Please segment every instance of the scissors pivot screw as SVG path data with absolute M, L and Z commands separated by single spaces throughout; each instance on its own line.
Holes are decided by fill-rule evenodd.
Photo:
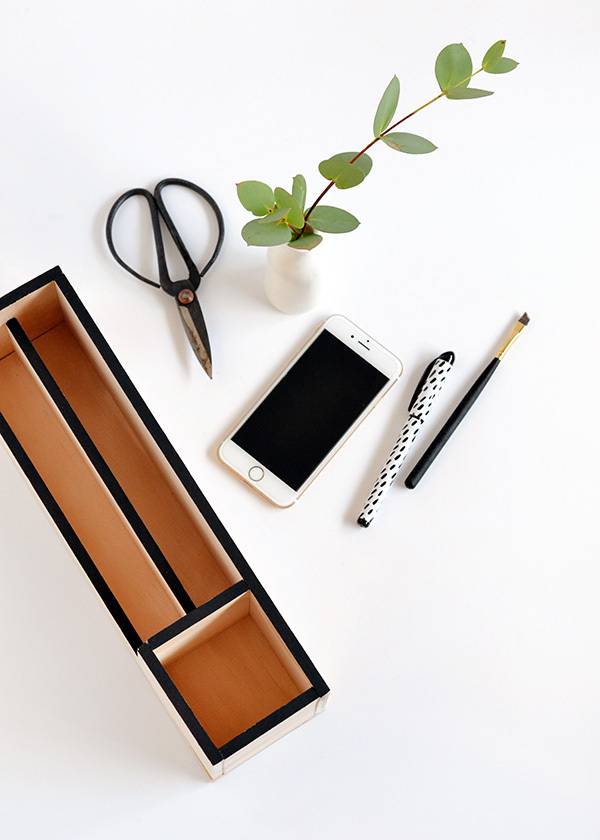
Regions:
M 190 289 L 184 289 L 179 292 L 177 296 L 179 303 L 183 305 L 188 305 L 194 300 L 195 296 L 194 292 Z

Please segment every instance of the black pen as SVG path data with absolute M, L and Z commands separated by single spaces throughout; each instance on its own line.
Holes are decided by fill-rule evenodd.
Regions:
M 529 316 L 525 312 L 515 325 L 500 349 L 468 391 L 442 427 L 426 451 L 405 480 L 405 486 L 410 489 L 415 488 L 479 396 L 495 371 L 506 353 L 521 332 L 529 322 Z

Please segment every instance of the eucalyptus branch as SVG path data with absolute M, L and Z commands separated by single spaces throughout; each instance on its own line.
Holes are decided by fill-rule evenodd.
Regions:
M 479 68 L 473 72 L 471 57 L 463 44 L 450 44 L 438 54 L 435 66 L 435 74 L 441 91 L 419 107 L 392 123 L 397 108 L 400 89 L 396 75 L 389 83 L 379 103 L 373 125 L 374 136 L 360 151 L 339 153 L 319 163 L 319 172 L 329 181 L 305 212 L 306 182 L 302 175 L 295 175 L 291 193 L 281 188 L 271 189 L 268 185 L 258 181 L 245 181 L 237 185 L 238 197 L 245 208 L 259 218 L 247 223 L 242 230 L 242 236 L 249 245 L 269 245 L 287 244 L 291 247 L 309 250 L 319 245 L 323 238 L 316 231 L 331 233 L 344 233 L 355 229 L 360 223 L 353 215 L 342 209 L 321 205 L 321 201 L 334 186 L 343 190 L 359 185 L 371 171 L 372 161 L 367 152 L 381 140 L 392 149 L 411 154 L 426 154 L 438 148 L 428 140 L 417 135 L 393 131 L 401 124 L 443 97 L 452 100 L 471 99 L 489 96 L 493 92 L 468 87 L 472 78 L 482 72 L 497 74 L 509 72 L 517 67 L 517 62 L 503 55 L 506 41 L 501 40 L 492 45 L 486 53 Z
M 446 91 L 442 91 L 423 104 L 400 119 L 375 137 L 349 161 L 350 165 L 354 163 L 373 146 L 394 129 L 433 103 L 446 96 Z M 335 180 L 331 180 L 314 201 L 305 215 L 305 223 L 302 229 L 304 231 L 308 219 L 315 208 L 329 191 L 335 184 Z M 457 87 L 467 84 L 476 75 L 484 70 L 483 65 L 460 82 Z

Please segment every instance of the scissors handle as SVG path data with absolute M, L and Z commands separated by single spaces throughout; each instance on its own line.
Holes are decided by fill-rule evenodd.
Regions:
M 153 195 L 148 190 L 141 188 L 133 188 L 122 194 L 113 204 L 108 215 L 106 225 L 106 237 L 109 249 L 115 260 L 127 271 L 141 281 L 161 289 L 161 284 L 143 276 L 125 262 L 116 251 L 112 233 L 115 216 L 124 203 L 133 196 L 140 195 L 147 200 L 149 208 L 160 276 L 166 271 L 166 264 L 157 206 Z
M 153 194 L 146 189 L 136 188 L 126 191 L 115 201 L 109 212 L 106 225 L 106 236 L 109 249 L 115 260 L 127 271 L 141 281 L 163 290 L 174 297 L 184 288 L 191 288 L 196 291 L 202 278 L 214 263 L 222 247 L 224 236 L 224 221 L 219 207 L 210 194 L 196 184 L 180 178 L 168 178 L 158 183 Z M 170 215 L 165 206 L 162 196 L 163 189 L 173 185 L 185 187 L 201 196 L 210 206 L 216 217 L 218 229 L 218 238 L 213 254 L 201 270 L 197 268 L 181 238 Z M 137 195 L 144 197 L 148 203 L 157 258 L 159 283 L 143 276 L 124 261 L 116 250 L 112 233 L 115 216 L 119 210 L 128 199 Z M 160 221 L 161 217 L 189 272 L 189 277 L 185 280 L 174 282 L 170 278 L 166 261 Z

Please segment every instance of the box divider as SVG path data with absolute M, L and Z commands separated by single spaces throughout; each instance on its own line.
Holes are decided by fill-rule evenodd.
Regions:
M 32 343 L 27 336 L 17 319 L 13 318 L 6 322 L 7 328 L 16 345 L 30 365 L 41 384 L 72 433 L 102 482 L 106 488 L 165 582 L 186 612 L 193 610 L 195 605 L 132 504 L 54 379 Z
M 109 368 L 113 376 L 173 470 L 183 487 L 200 511 L 208 526 L 243 578 L 258 581 L 250 566 L 208 501 L 164 431 L 159 424 L 84 305 L 73 287 L 59 268 L 52 278 L 84 329 Z
M 213 598 L 188 613 L 148 639 L 147 644 L 153 650 L 178 635 L 204 618 L 237 598 L 249 590 L 246 582 L 242 580 L 237 582 Z
M 4 416 L 0 412 L 0 434 L 31 485 L 54 522 L 87 576 L 124 635 L 128 643 L 134 650 L 138 649 L 142 641 L 123 609 L 81 542 L 55 499 L 20 443 Z

